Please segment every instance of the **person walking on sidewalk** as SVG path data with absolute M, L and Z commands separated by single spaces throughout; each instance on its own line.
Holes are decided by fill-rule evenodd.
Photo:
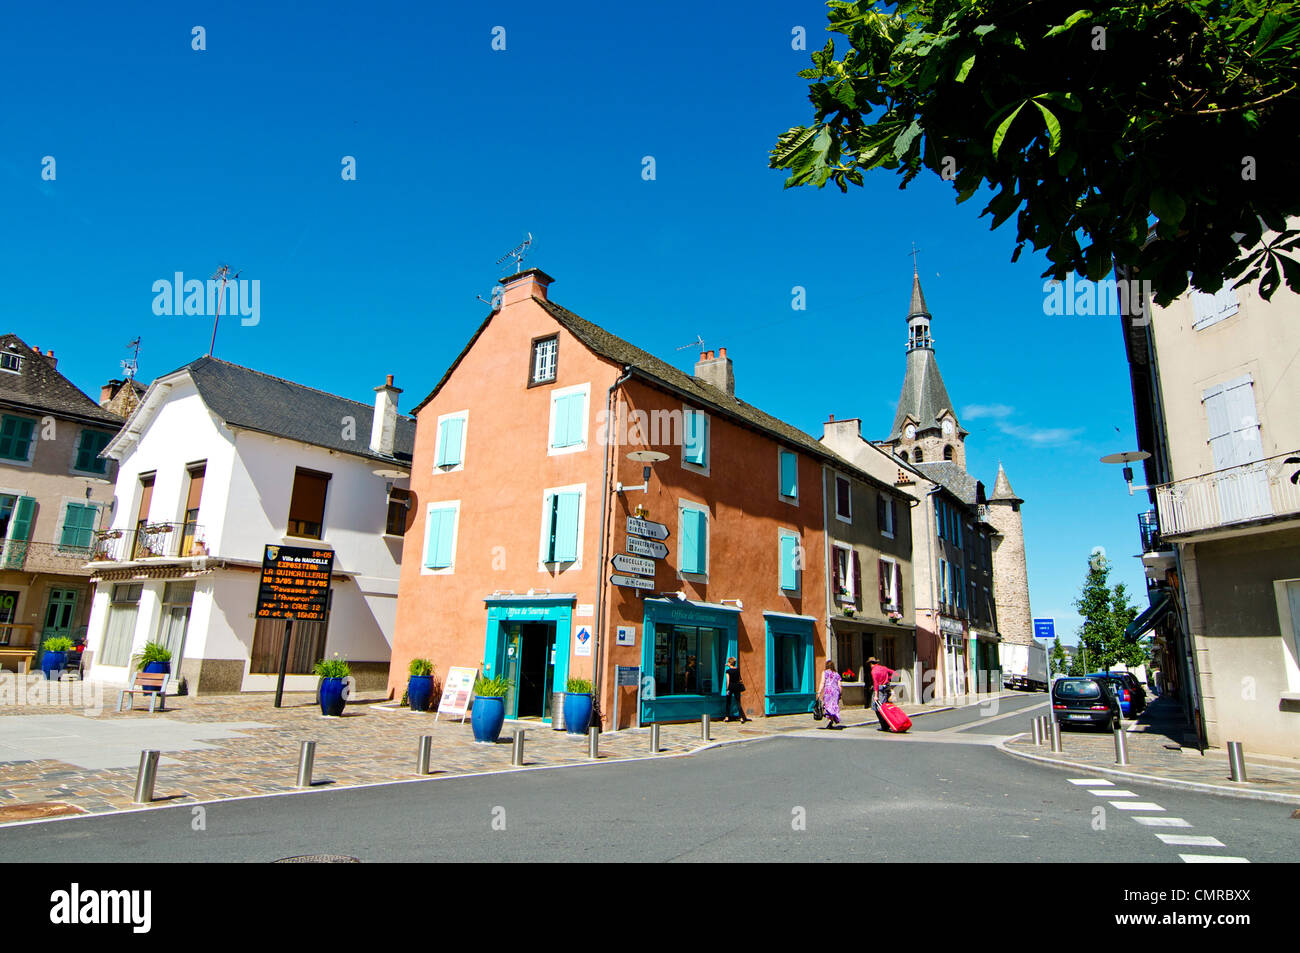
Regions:
M 828 659 L 825 665 L 818 691 L 821 697 L 824 711 L 827 719 L 827 724 L 821 727 L 829 729 L 841 727 L 839 718 L 841 693 L 841 676 L 836 672 L 834 663 Z
M 876 715 L 880 724 L 880 731 L 890 731 L 889 726 L 882 714 L 880 706 L 890 700 L 892 693 L 890 682 L 895 672 L 879 662 L 874 656 L 867 660 L 870 676 L 869 681 L 874 690 L 872 708 Z
M 724 691 L 726 698 L 726 722 L 732 722 L 731 709 L 732 701 L 734 698 L 740 721 L 744 723 L 750 720 L 746 715 L 743 706 L 742 695 L 744 687 L 736 657 L 728 657 L 724 675 Z

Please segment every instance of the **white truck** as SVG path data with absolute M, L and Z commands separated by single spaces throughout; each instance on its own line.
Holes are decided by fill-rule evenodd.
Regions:
M 999 651 L 1003 685 L 1012 688 L 1047 691 L 1049 687 L 1047 647 L 1043 644 L 1037 642 L 1032 645 L 1017 644 L 1004 642 L 999 644 Z

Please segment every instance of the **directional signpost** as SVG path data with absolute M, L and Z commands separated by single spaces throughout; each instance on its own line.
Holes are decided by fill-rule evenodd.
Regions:
M 618 586 L 645 591 L 653 591 L 656 566 L 655 560 L 664 558 L 668 553 L 668 547 L 661 541 L 667 539 L 670 534 L 666 525 L 636 517 L 628 516 L 626 526 L 626 547 L 629 553 L 613 555 L 611 562 L 615 571 L 610 578 L 611 583 Z
M 654 559 L 661 559 L 667 556 L 669 549 L 664 543 L 628 535 L 626 539 L 626 548 L 629 553 Z
M 1054 618 L 1033 618 L 1034 638 L 1051 641 L 1055 639 L 1054 622 Z
M 610 580 L 613 584 L 624 587 L 642 590 L 654 590 L 654 579 L 636 576 L 629 576 L 616 573 L 610 576 Z
M 629 516 L 627 520 L 627 532 L 632 534 L 657 540 L 664 540 L 668 538 L 669 534 L 667 526 L 663 524 Z
M 613 568 L 621 573 L 631 573 L 653 577 L 655 573 L 655 562 L 651 559 L 617 553 L 612 559 Z

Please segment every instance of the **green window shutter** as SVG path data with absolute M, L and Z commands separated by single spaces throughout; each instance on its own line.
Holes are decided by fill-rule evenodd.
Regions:
M 60 540 L 60 547 L 67 549 L 88 550 L 91 546 L 97 514 L 97 507 L 79 504 L 68 504 Z
M 798 541 L 796 536 L 788 534 L 780 534 L 780 587 L 784 590 L 793 591 L 798 589 L 798 573 L 795 565 Z
M 792 498 L 797 496 L 797 458 L 794 453 L 787 451 L 780 451 L 780 479 L 781 495 Z
M 13 460 L 26 461 L 29 456 L 35 426 L 35 422 L 29 419 L 5 415 L 0 423 L 0 457 Z
M 554 519 L 554 533 L 552 541 L 551 562 L 576 562 L 578 547 L 578 528 L 581 493 L 558 493 L 553 497 Z
M 680 559 L 680 571 L 690 573 L 705 573 L 707 565 L 707 518 L 704 512 L 692 509 L 684 509 L 682 513 L 682 533 Z
M 456 512 L 452 507 L 429 511 L 425 550 L 425 568 L 437 569 L 451 567 L 453 560 L 453 535 L 455 526 Z
M 708 424 L 706 415 L 701 411 L 687 410 L 684 424 L 684 458 L 686 462 L 703 467 L 707 465 L 708 439 Z
M 34 498 L 24 496 L 17 499 L 11 524 L 10 539 L 16 541 L 24 541 L 30 538 L 35 507 L 35 502 Z
M 81 431 L 76 460 L 75 469 L 84 472 L 104 473 L 107 468 L 107 461 L 99 458 L 99 454 L 111 440 L 111 435 L 106 433 L 87 429 Z

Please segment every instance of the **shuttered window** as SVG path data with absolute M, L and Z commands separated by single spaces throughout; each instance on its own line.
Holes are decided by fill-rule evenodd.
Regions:
M 65 510 L 63 526 L 59 541 L 59 548 L 65 551 L 88 552 L 91 546 L 98 515 L 98 507 L 91 505 L 68 503 Z
M 793 452 L 781 450 L 779 467 L 780 473 L 780 496 L 792 499 L 797 498 L 798 489 L 797 474 L 797 456 Z
M 573 392 L 555 396 L 552 400 L 551 439 L 551 448 L 556 449 L 580 446 L 584 443 L 586 396 L 585 392 Z
M 100 453 L 112 439 L 112 435 L 102 431 L 83 429 L 80 434 L 75 463 L 75 469 L 82 472 L 102 474 L 107 471 L 108 460 L 99 457 Z
M 430 569 L 442 569 L 451 568 L 454 563 L 454 545 L 458 506 L 431 506 L 427 515 L 426 535 L 423 566 Z
M 327 491 L 330 475 L 298 468 L 295 472 L 289 511 L 288 536 L 317 539 L 323 539 L 323 522 Z
M 851 520 L 852 516 L 851 484 L 849 480 L 839 476 L 835 477 L 836 500 L 836 516 L 845 520 Z
M 578 492 L 560 492 L 549 496 L 548 509 L 550 530 L 546 561 L 555 563 L 564 562 L 575 562 L 578 556 L 579 522 L 582 495 Z
M 683 458 L 687 463 L 701 467 L 708 467 L 708 434 L 709 428 L 707 415 L 701 411 L 687 409 L 684 416 L 684 437 Z
M 0 458 L 17 461 L 25 461 L 29 459 L 36 421 L 26 418 L 4 415 L 0 420 Z
M 682 507 L 680 511 L 681 529 L 679 552 L 679 568 L 681 573 L 707 574 L 708 539 L 708 529 L 707 514 L 704 510 Z
M 449 468 L 461 465 L 463 461 L 465 418 L 461 416 L 447 418 L 440 421 L 437 442 L 437 453 L 436 466 Z
M 780 567 L 779 576 L 781 589 L 790 592 L 795 592 L 799 590 L 800 575 L 799 564 L 799 538 L 795 533 L 781 532 L 780 537 Z

